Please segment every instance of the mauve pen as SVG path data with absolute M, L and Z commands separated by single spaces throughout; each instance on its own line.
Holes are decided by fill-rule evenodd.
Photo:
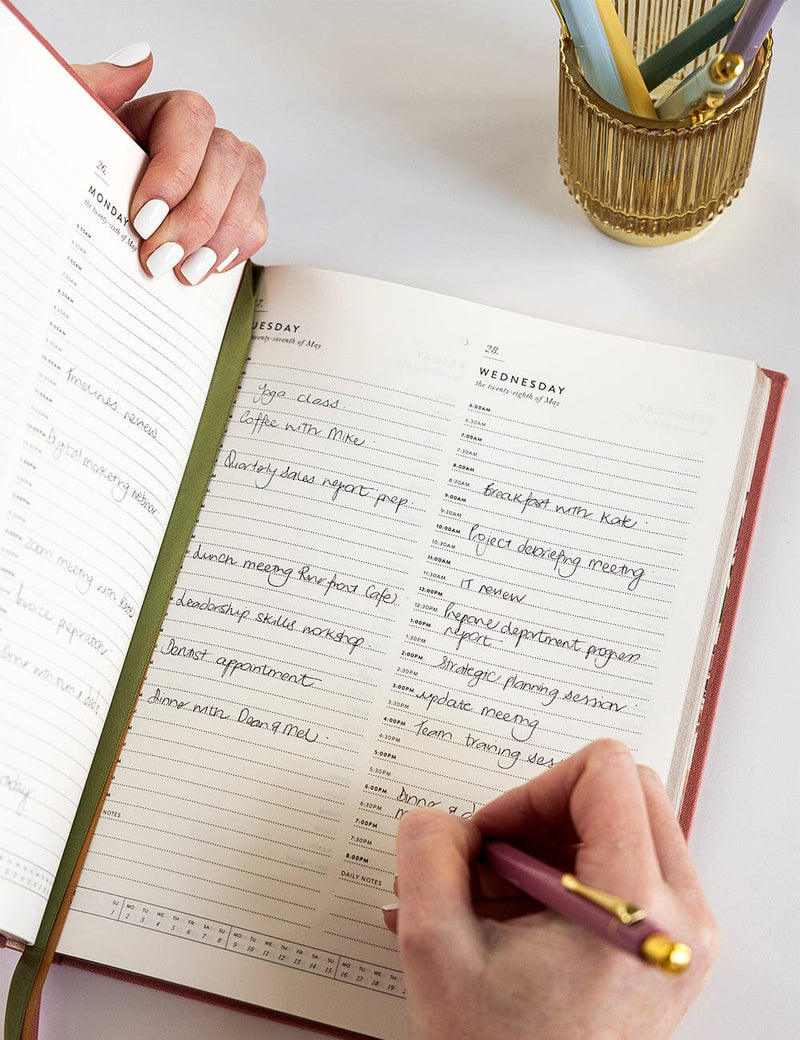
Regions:
M 484 858 L 493 871 L 541 903 L 588 929 L 612 944 L 674 975 L 685 970 L 691 961 L 691 949 L 684 943 L 674 941 L 640 908 L 607 892 L 584 885 L 571 874 L 565 874 L 504 842 L 488 840 L 484 847 Z

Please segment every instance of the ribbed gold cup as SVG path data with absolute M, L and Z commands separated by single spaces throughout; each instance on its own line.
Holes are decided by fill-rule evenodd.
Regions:
M 621 111 L 600 97 L 584 80 L 571 39 L 562 35 L 560 52 L 558 137 L 560 169 L 569 191 L 599 229 L 614 238 L 639 245 L 665 245 L 688 238 L 704 229 L 727 207 L 742 188 L 751 165 L 771 57 L 771 34 L 760 50 L 743 86 L 705 122 L 653 120 Z M 638 62 L 664 44 L 697 15 L 693 0 L 645 0 L 636 4 L 623 2 L 617 5 Z

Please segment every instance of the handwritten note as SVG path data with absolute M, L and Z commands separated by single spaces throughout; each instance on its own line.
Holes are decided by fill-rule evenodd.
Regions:
M 207 957 L 190 944 L 169 946 L 173 980 L 219 991 L 219 956 L 239 957 L 225 993 L 379 1035 L 399 1036 L 384 1002 L 403 993 L 399 961 L 376 907 L 392 898 L 395 823 L 412 807 L 428 804 L 467 818 L 488 798 L 548 768 L 594 737 L 615 736 L 668 775 L 754 372 L 752 368 L 585 334 L 345 276 L 277 269 L 266 272 L 248 365 L 90 855 L 63 948 L 119 962 L 118 931 L 125 926 L 125 967 L 144 971 L 171 916 L 206 939 Z M 348 984 L 348 1009 L 331 1012 L 329 994 L 306 979 L 315 970 Z M 732 406 L 728 414 L 703 397 L 712 374 Z

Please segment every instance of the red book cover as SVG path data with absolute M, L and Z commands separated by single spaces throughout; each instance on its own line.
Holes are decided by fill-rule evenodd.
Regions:
M 691 827 L 711 737 L 712 728 L 717 708 L 725 665 L 730 646 L 747 563 L 780 407 L 787 380 L 785 374 L 763 369 L 771 384 L 769 400 L 752 479 L 739 529 L 733 563 L 720 621 L 717 641 L 712 655 L 702 708 L 697 721 L 695 745 L 678 819 L 684 834 L 688 836 Z

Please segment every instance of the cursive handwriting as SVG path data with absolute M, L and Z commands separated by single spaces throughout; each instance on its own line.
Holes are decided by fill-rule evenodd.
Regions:
M 527 597 L 527 593 L 518 593 L 508 590 L 501 586 L 486 583 L 472 577 L 465 577 L 460 582 L 460 588 L 464 590 L 474 591 L 480 595 L 488 596 L 516 603 L 521 603 L 525 601 Z
M 358 498 L 372 499 L 372 508 L 374 509 L 381 505 L 392 507 L 395 514 L 403 507 L 409 504 L 409 500 L 404 497 L 383 492 L 371 486 L 339 478 L 325 477 L 322 481 L 322 487 L 332 489 L 331 501 L 336 501 L 340 493 L 347 495 L 352 495 Z
M 266 383 L 261 383 L 252 397 L 252 404 L 270 406 L 277 400 L 291 400 L 287 396 L 287 392 L 283 389 L 275 390 Z M 297 402 L 330 409 L 338 409 L 341 399 L 325 396 L 320 396 L 317 391 L 306 390 L 293 397 Z
M 15 774 L 9 773 L 0 774 L 0 791 L 6 791 L 13 795 L 18 796 L 14 808 L 17 815 L 22 815 L 25 810 L 28 800 L 32 793 L 32 788 L 25 784 L 18 773 Z
M 101 707 L 100 698 L 91 686 L 85 687 L 81 685 L 77 685 L 59 673 L 52 670 L 49 666 L 17 652 L 11 644 L 5 643 L 0 651 L 0 660 L 8 663 L 51 685 L 58 690 L 75 699 L 95 714 L 100 714 Z
M 117 411 L 118 407 L 118 400 L 95 387 L 92 383 L 78 375 L 74 367 L 71 367 L 66 373 L 65 377 L 68 383 L 75 386 L 82 391 L 112 411 Z
M 250 609 L 245 607 L 238 607 L 231 601 L 217 601 L 208 593 L 205 599 L 194 598 L 189 590 L 183 589 L 179 594 L 177 598 L 173 600 L 176 606 L 182 606 L 192 609 L 203 611 L 207 611 L 234 618 L 238 624 L 250 617 L 251 613 Z
M 312 687 L 321 681 L 319 677 L 312 676 L 305 672 L 296 673 L 277 668 L 267 662 L 218 656 L 214 664 L 221 668 L 221 678 L 230 678 L 241 672 L 276 679 L 280 681 L 304 687 Z
M 571 555 L 562 548 L 539 544 L 528 536 L 521 540 L 515 540 L 514 536 L 502 534 L 483 527 L 480 523 L 473 523 L 466 538 L 472 545 L 476 556 L 483 557 L 489 548 L 513 552 L 551 563 L 553 571 L 561 578 L 571 579 L 582 566 L 593 573 L 620 577 L 627 580 L 625 587 L 630 591 L 636 591 L 645 574 L 645 568 L 621 562 L 614 562 L 597 555 L 590 557 L 583 566 L 583 555 Z M 616 515 L 600 522 L 613 525 L 619 524 L 624 526 L 629 517 Z
M 349 647 L 348 655 L 352 655 L 355 650 L 361 647 L 364 643 L 365 638 L 348 633 L 345 629 L 336 629 L 323 625 L 315 625 L 305 624 L 302 630 L 302 634 L 331 641 L 335 643 L 344 643 Z
M 209 552 L 204 550 L 202 543 L 198 543 L 193 549 L 190 555 L 191 559 L 214 562 L 232 566 L 239 566 L 238 561 L 229 551 L 225 550 L 218 552 Z M 247 562 L 242 565 L 248 567 Z
M 314 743 L 319 739 L 319 734 L 309 726 L 301 727 L 295 723 L 282 720 L 267 720 L 253 715 L 248 707 L 243 707 L 235 721 L 236 723 L 263 730 L 267 730 L 277 736 L 285 736 L 297 739 L 301 739 L 309 743 Z
M 186 644 L 180 644 L 170 635 L 166 644 L 160 646 L 159 651 L 162 655 L 181 657 L 196 661 L 204 661 L 208 652 L 208 647 L 201 650 Z
M 108 653 L 108 649 L 101 638 L 87 628 L 81 627 L 72 620 L 61 615 L 57 617 L 52 611 L 50 603 L 40 601 L 25 592 L 25 584 L 21 582 L 15 598 L 15 606 L 19 609 L 44 621 L 56 625 L 56 636 L 64 636 L 70 646 L 74 640 L 83 643 L 103 656 Z
M 439 807 L 451 815 L 457 815 L 465 819 L 472 818 L 477 808 L 477 803 L 468 799 L 462 802 L 450 800 L 446 801 L 432 797 L 430 793 L 420 794 L 408 789 L 402 784 L 395 800 L 407 808 L 398 808 L 393 819 L 399 819 L 410 809 L 418 807 Z
M 490 497 L 497 500 L 520 506 L 520 513 L 524 515 L 525 511 L 529 508 L 540 509 L 545 509 L 550 505 L 549 497 L 538 498 L 530 491 L 524 493 L 505 490 L 498 487 L 491 481 L 484 489 L 482 493 L 484 497 Z

